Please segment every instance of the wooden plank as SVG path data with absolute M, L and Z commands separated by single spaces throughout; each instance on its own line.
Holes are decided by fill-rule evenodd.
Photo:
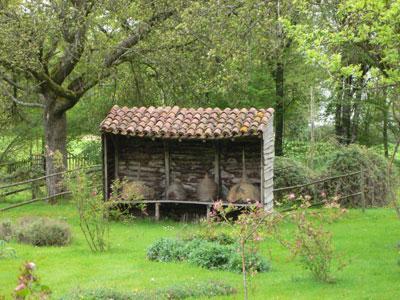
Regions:
M 5 211 L 14 208 L 22 206 L 36 202 L 41 201 L 52 199 L 59 196 L 71 194 L 71 192 L 67 191 L 65 192 L 64 192 L 49 196 L 41 198 L 33 199 L 15 204 L 5 207 L 0 209 L 0 211 Z
M 168 188 L 170 185 L 170 150 L 169 145 L 167 141 L 164 141 L 164 154 L 165 180 L 165 197 L 163 198 L 167 199 L 167 192 Z
M 119 204 L 140 204 L 145 203 L 143 204 L 154 203 L 162 203 L 183 204 L 188 204 L 205 205 L 209 205 L 211 206 L 215 203 L 213 202 L 194 201 L 188 200 L 169 200 L 162 199 L 158 200 L 147 200 L 127 201 L 116 201 L 112 203 Z M 222 206 L 226 206 L 230 205 L 236 207 L 247 207 L 255 205 L 253 202 L 253 204 L 249 203 L 236 203 L 222 202 Z
M 0 186 L 0 189 L 3 189 L 12 187 L 25 184 L 30 183 L 41 180 L 51 177 L 61 175 L 66 173 L 75 172 L 81 170 L 99 167 L 102 165 L 94 165 L 92 166 L 86 167 L 69 170 L 61 172 L 59 172 L 43 176 L 32 179 L 27 180 L 10 184 L 6 185 Z

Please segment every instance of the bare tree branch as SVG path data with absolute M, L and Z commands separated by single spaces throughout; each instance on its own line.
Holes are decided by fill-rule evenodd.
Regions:
M 7 90 L 8 89 L 1 85 L 0 83 L 0 87 L 2 87 L 3 92 L 4 96 L 6 96 L 10 98 L 13 102 L 19 105 L 26 106 L 26 107 L 39 108 L 44 108 L 44 105 L 39 103 L 27 102 L 22 101 L 18 99 Z

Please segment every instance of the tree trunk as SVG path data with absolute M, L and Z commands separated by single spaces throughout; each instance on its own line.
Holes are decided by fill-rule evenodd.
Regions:
M 66 149 L 67 127 L 66 111 L 59 112 L 55 109 L 56 99 L 53 99 L 46 97 L 46 104 L 44 112 L 45 145 L 46 171 L 46 175 L 48 175 L 61 172 L 65 170 L 67 166 L 67 153 Z M 56 176 L 48 177 L 46 181 L 49 197 L 65 191 L 65 188 L 62 181 L 63 177 L 61 174 Z M 49 200 L 53 204 L 55 199 Z
M 385 157 L 388 158 L 389 156 L 388 137 L 388 106 L 386 103 L 386 99 L 384 99 L 385 103 L 384 107 L 383 108 L 383 129 L 382 133 L 383 137 L 384 153 Z
M 275 156 L 283 156 L 283 145 L 284 123 L 284 68 L 282 63 L 278 62 L 276 66 L 275 75 L 276 96 L 275 115 Z

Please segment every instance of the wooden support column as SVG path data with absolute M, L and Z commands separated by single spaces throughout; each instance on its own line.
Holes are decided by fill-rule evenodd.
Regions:
M 112 140 L 114 148 L 114 172 L 115 180 L 119 179 L 119 148 L 118 137 L 114 136 L 112 136 Z
M 217 199 L 220 199 L 221 197 L 221 189 L 222 191 L 221 184 L 221 177 L 220 158 L 221 146 L 219 141 L 215 141 L 214 145 L 215 149 L 214 168 L 214 180 L 216 184 L 217 182 Z
M 103 178 L 103 198 L 104 200 L 108 200 L 108 172 L 107 153 L 107 136 L 104 134 L 102 134 L 102 158 Z
M 160 217 L 160 203 L 155 203 L 155 220 L 158 221 L 159 221 Z
M 207 215 L 206 216 L 207 220 L 210 219 L 211 207 L 211 205 L 207 205 Z
M 168 200 L 167 197 L 167 192 L 168 188 L 170 185 L 170 152 L 169 145 L 167 141 L 164 141 L 164 155 L 165 173 L 165 199 Z
M 274 199 L 273 191 L 274 161 L 274 140 L 273 119 L 272 115 L 266 127 L 263 132 L 262 151 L 262 165 L 261 174 L 262 198 L 265 211 L 273 211 L 273 197 Z

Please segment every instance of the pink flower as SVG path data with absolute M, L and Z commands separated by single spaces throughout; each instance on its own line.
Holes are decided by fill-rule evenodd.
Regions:
M 222 201 L 216 201 L 218 202 L 214 202 L 213 206 L 214 210 L 218 211 L 219 210 L 222 208 Z
M 19 291 L 24 289 L 25 287 L 26 289 L 26 285 L 23 283 L 19 284 L 15 289 L 15 291 Z
M 29 262 L 26 264 L 26 268 L 29 270 L 34 270 L 36 266 L 35 263 L 31 262 Z
M 295 200 L 296 199 L 296 195 L 294 193 L 290 193 L 288 196 L 288 199 L 291 200 Z
M 92 191 L 91 195 L 92 193 L 92 196 L 96 196 L 97 194 L 97 192 L 96 191 Z
M 326 193 L 323 191 L 320 193 L 321 197 L 325 198 L 326 197 Z

